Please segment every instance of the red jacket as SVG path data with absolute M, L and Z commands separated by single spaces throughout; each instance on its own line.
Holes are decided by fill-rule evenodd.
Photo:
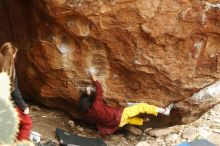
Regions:
M 100 133 L 100 134 L 105 135 L 114 133 L 118 128 L 120 123 L 121 118 L 123 109 L 119 108 L 115 108 L 108 106 L 107 105 L 103 103 L 103 93 L 101 85 L 98 81 L 95 81 L 96 91 L 97 93 L 96 98 L 92 106 L 85 115 L 87 119 L 94 120 L 94 121 Z

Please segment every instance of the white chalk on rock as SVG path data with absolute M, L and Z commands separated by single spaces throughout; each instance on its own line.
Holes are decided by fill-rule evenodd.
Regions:
M 219 99 L 220 101 L 220 81 L 218 81 L 209 86 L 201 90 L 193 95 L 192 98 L 196 101 L 201 101 L 199 102 L 207 101 L 211 101 L 215 99 Z
M 97 73 L 97 69 L 96 71 L 95 67 L 89 67 L 88 70 L 89 73 L 94 75 L 95 74 Z

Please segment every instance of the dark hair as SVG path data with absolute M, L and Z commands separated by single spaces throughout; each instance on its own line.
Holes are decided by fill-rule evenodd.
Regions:
M 88 94 L 85 94 L 81 95 L 79 102 L 79 106 L 81 111 L 86 113 L 91 108 L 94 101 L 96 97 L 95 94 L 87 95 Z

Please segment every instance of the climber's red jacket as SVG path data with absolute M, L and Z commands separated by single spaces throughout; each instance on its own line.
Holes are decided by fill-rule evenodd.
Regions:
M 99 131 L 102 135 L 112 134 L 118 129 L 120 122 L 122 114 L 123 109 L 111 107 L 103 103 L 103 93 L 101 85 L 98 81 L 95 81 L 96 91 L 97 94 L 96 97 L 95 101 L 94 101 L 92 106 L 85 115 L 85 116 L 91 120 L 94 120 Z

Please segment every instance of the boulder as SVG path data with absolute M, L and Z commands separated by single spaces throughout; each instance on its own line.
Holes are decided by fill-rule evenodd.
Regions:
M 159 120 L 170 124 L 177 124 L 188 123 L 196 119 L 211 107 L 220 102 L 218 97 L 211 98 L 212 94 L 206 98 L 215 99 L 210 102 L 207 100 L 197 100 L 200 98 L 194 98 L 193 94 L 214 83 L 220 78 L 220 62 L 219 58 L 220 50 L 220 8 L 215 0 L 202 1 L 198 0 L 189 1 L 187 0 L 138 0 L 134 1 L 130 0 L 102 0 L 98 1 L 90 0 L 56 0 L 52 1 L 44 0 L 2 0 L 0 3 L 0 14 L 3 21 L 0 22 L 0 45 L 9 40 L 15 42 L 19 48 L 17 65 L 19 85 L 23 95 L 52 108 L 58 108 L 66 111 L 75 118 L 81 118 L 80 113 L 77 106 L 80 94 L 84 90 L 86 86 L 93 84 L 87 72 L 89 67 L 94 67 L 104 90 L 105 101 L 112 106 L 123 106 L 130 102 L 146 102 L 163 107 L 175 101 L 176 107 L 172 112 L 169 120 Z

